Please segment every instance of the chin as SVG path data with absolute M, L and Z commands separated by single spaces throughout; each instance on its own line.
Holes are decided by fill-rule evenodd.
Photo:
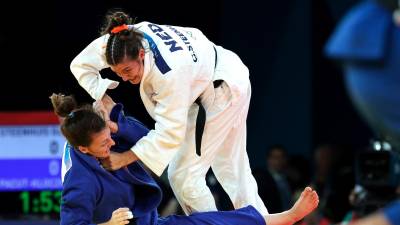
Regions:
M 95 158 L 101 159 L 105 159 L 109 157 L 109 153 L 108 155 L 102 155 Z
M 140 83 L 140 81 L 130 80 L 130 83 L 135 85 Z

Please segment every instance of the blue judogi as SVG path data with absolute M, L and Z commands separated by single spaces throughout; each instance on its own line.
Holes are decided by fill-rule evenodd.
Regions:
M 400 201 L 396 201 L 392 203 L 384 208 L 383 211 L 385 218 L 389 221 L 391 225 L 400 225 Z
M 325 50 L 326 55 L 330 58 L 340 61 L 344 67 L 346 87 L 353 102 L 366 120 L 379 137 L 387 140 L 396 148 L 400 149 L 400 111 L 398 105 L 400 105 L 400 29 L 393 21 L 392 12 L 377 2 L 372 0 L 367 0 L 352 8 L 346 16 L 341 21 L 328 41 Z
M 162 199 L 162 193 L 160 188 L 152 178 L 143 168 L 139 162 L 131 163 L 127 168 L 123 168 L 112 172 L 106 171 L 94 157 L 83 153 L 69 145 L 67 145 L 71 158 L 72 166 L 68 171 L 64 179 L 61 209 L 61 224 L 76 225 L 80 225 L 104 223 L 110 219 L 113 211 L 121 207 L 129 207 L 135 217 L 136 225 L 192 225 L 233 225 L 246 224 L 265 225 L 263 217 L 251 206 L 233 211 L 223 212 L 217 212 L 195 213 L 190 216 L 171 216 L 164 218 L 158 218 L 157 207 Z M 123 105 L 117 104 L 112 110 L 110 119 L 118 123 L 118 133 L 111 135 L 116 143 L 112 150 L 117 152 L 126 151 L 142 137 L 148 133 L 148 129 L 138 121 L 130 117 L 125 117 L 123 113 Z

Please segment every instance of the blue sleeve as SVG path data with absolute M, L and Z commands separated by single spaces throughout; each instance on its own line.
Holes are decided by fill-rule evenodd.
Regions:
M 400 225 L 400 201 L 397 201 L 388 206 L 384 208 L 383 212 L 386 218 L 390 223 L 392 225 Z
M 79 176 L 83 178 L 78 180 L 78 176 L 72 176 L 69 170 L 65 177 L 65 180 L 63 186 L 61 207 L 60 218 L 61 216 L 60 225 L 93 225 L 92 220 L 96 202 L 96 190 L 98 186 L 91 180 L 85 179 L 85 176 Z
M 149 129 L 143 124 L 139 121 L 132 117 L 128 117 L 124 115 L 123 109 L 123 105 L 119 103 L 118 102 L 113 108 L 110 114 L 110 119 L 118 124 L 118 132 L 114 135 L 119 138 L 121 138 L 125 140 L 131 144 L 132 146 L 139 140 L 149 132 Z

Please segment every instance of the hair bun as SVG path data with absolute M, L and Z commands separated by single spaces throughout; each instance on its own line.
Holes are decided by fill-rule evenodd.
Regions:
M 132 19 L 131 18 L 129 15 L 124 12 L 120 11 L 111 11 L 107 13 L 105 24 L 102 29 L 102 34 L 111 34 L 111 31 L 116 27 L 126 24 L 126 25 L 131 24 Z
M 57 115 L 61 117 L 65 117 L 69 115 L 73 110 L 77 108 L 77 104 L 75 98 L 72 96 L 66 96 L 62 94 L 57 94 L 53 93 L 50 97 L 51 101 L 54 111 Z

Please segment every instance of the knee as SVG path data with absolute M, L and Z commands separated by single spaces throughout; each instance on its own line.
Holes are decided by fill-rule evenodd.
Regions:
M 179 195 L 182 197 L 189 199 L 193 198 L 197 198 L 200 194 L 205 192 L 204 191 L 208 189 L 204 177 L 190 176 L 191 175 L 184 176 L 181 174 L 169 174 L 168 177 L 170 184 L 170 185 L 174 190 L 175 194 Z
M 173 188 L 178 187 L 182 185 L 183 182 L 184 184 L 185 176 L 182 174 L 178 173 L 175 171 L 168 171 L 168 179 L 171 187 Z

